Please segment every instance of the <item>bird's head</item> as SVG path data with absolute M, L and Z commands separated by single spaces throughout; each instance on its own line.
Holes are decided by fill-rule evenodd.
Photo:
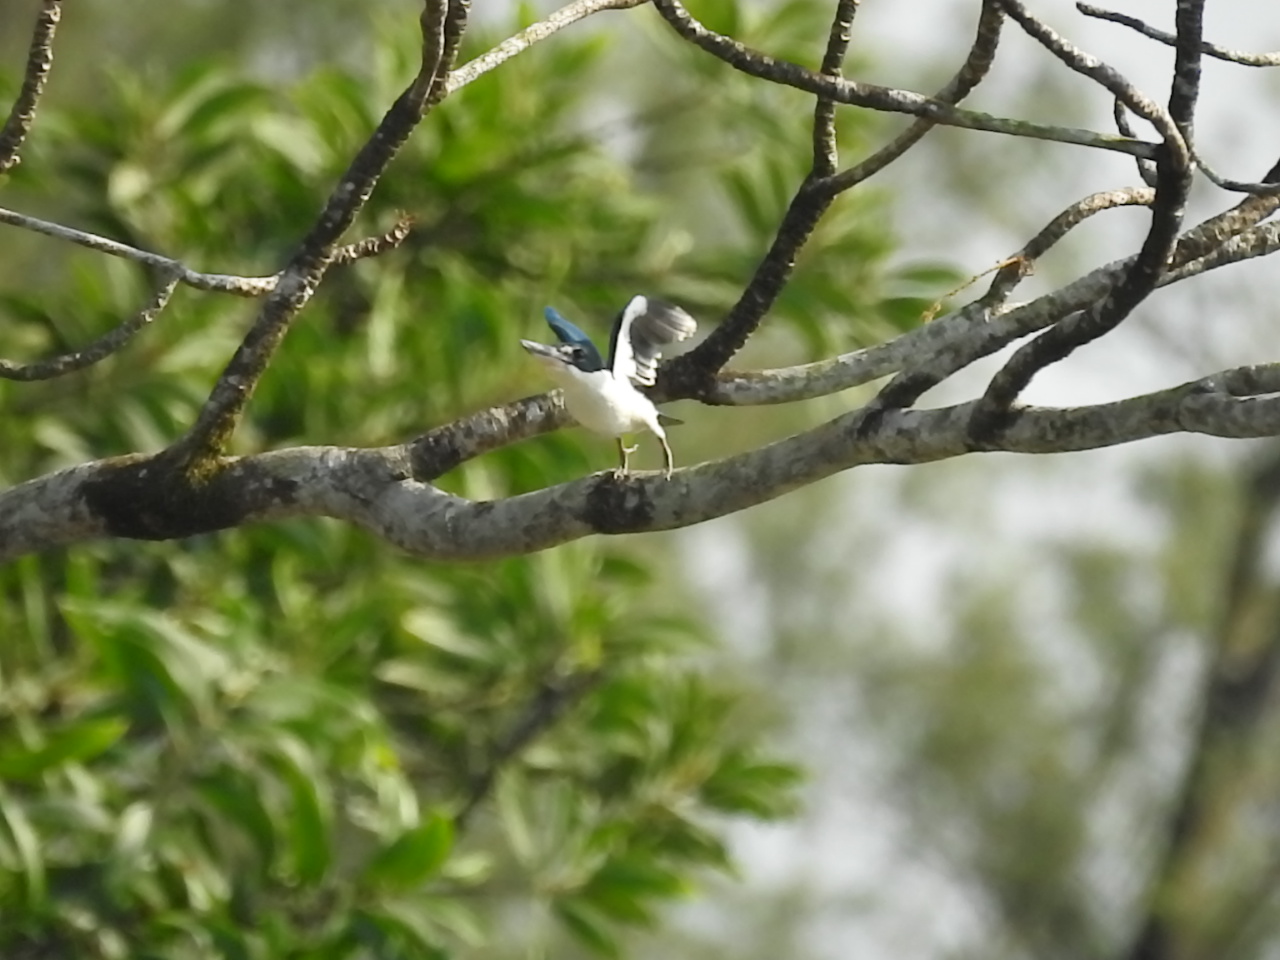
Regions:
M 522 339 L 520 345 L 553 373 L 570 366 L 585 373 L 606 369 L 597 347 L 582 330 L 558 314 L 552 307 L 546 307 L 545 316 L 560 342 L 554 346 Z

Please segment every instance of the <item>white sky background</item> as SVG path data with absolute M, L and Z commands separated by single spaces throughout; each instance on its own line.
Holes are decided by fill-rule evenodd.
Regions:
M 805 919 L 812 955 L 820 957 L 934 957 L 982 935 L 982 907 L 919 847 L 877 788 L 884 766 L 858 728 L 857 711 L 817 702 L 796 718 L 796 740 L 815 778 L 806 816 L 788 827 L 741 827 L 736 840 L 745 882 L 765 891 L 802 883 L 828 901 L 829 908 Z M 1082 455 L 991 462 L 988 502 L 999 504 L 990 527 L 896 522 L 908 470 L 857 470 L 827 482 L 846 501 L 837 520 L 852 573 L 867 580 L 849 588 L 854 597 L 875 596 L 886 610 L 898 610 L 906 630 L 925 634 L 940 615 L 942 586 L 958 565 L 1017 564 L 1034 584 L 1046 553 L 1065 537 L 1151 544 L 1162 532 L 1135 497 L 1134 468 L 1187 452 L 1217 461 L 1247 453 L 1248 443 L 1181 436 Z M 993 134 L 945 130 L 912 152 L 880 181 L 896 192 L 897 229 L 904 259 L 938 257 L 976 274 L 1007 256 L 1058 211 L 1091 191 L 1139 183 L 1130 159 L 1065 145 L 1033 147 Z M 1119 331 L 1038 376 L 1024 398 L 1029 402 L 1057 405 L 1098 402 L 1169 386 L 1226 367 L 1278 358 L 1276 264 L 1266 260 L 1234 266 L 1152 298 Z M 853 51 L 877 62 L 861 79 L 930 93 L 950 75 L 968 48 L 977 0 L 864 0 L 855 25 Z M 1257 179 L 1280 155 L 1280 73 L 1206 61 L 1197 127 L 1199 148 L 1220 173 L 1236 179 Z M 768 594 L 732 518 L 685 533 L 690 576 L 705 589 L 711 613 L 748 656 L 766 646 Z M 1008 23 L 994 73 L 965 105 L 997 114 L 1112 131 L 1108 95 L 1088 81 L 1077 79 L 1059 117 L 1032 110 L 1030 100 L 1043 93 L 1044 71 L 1067 72 Z M 1082 17 L 1068 0 L 1036 0 L 1030 8 L 1078 45 L 1111 64 L 1157 101 L 1167 100 L 1171 50 L 1120 26 Z M 1103 213 L 1070 239 L 1019 292 L 1024 299 L 1136 247 L 1149 218 L 1142 210 Z M 1209 0 L 1205 37 L 1221 45 L 1255 52 L 1280 49 L 1280 2 Z M 719 904 L 705 902 L 690 913 L 690 926 L 705 933 L 741 930 L 741 905 L 730 896 Z M 1173 0 L 1119 0 L 1105 6 L 1172 30 Z M 927 399 L 944 403 L 976 394 L 1000 361 L 981 364 Z M 1205 183 L 1194 194 L 1189 222 L 1226 208 L 1234 199 Z M 816 568 L 842 563 L 841 547 L 830 537 L 811 544 Z M 928 468 L 939 484 L 971 468 L 967 462 Z M 974 195 L 989 168 L 1003 172 Z M 758 508 L 785 516 L 786 503 Z M 877 563 L 856 562 L 872 549 Z

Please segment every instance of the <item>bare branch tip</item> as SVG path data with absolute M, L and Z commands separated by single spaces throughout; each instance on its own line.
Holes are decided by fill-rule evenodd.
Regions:
M 6 172 L 19 164 L 18 154 L 34 122 L 36 111 L 53 63 L 52 44 L 61 15 L 61 0 L 43 0 L 33 33 L 21 88 L 4 126 L 0 130 L 0 173 Z

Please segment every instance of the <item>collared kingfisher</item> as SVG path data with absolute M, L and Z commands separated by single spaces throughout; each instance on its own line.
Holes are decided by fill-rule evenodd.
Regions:
M 549 306 L 544 311 L 546 320 L 560 342 L 553 346 L 523 339 L 520 344 L 544 366 L 563 391 L 566 408 L 581 425 L 595 432 L 616 438 L 621 461 L 620 475 L 628 474 L 628 456 L 638 448 L 624 444 L 623 435 L 644 428 L 657 435 L 664 452 L 664 476 L 670 478 L 673 467 L 672 454 L 655 404 L 636 387 L 655 384 L 657 363 L 663 347 L 690 337 L 696 331 L 696 322 L 683 308 L 639 294 L 631 299 L 613 321 L 607 364 L 588 335 Z

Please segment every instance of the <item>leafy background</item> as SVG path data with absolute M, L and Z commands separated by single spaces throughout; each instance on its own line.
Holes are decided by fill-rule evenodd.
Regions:
M 591 542 L 492 565 L 446 566 L 411 559 L 338 524 L 307 521 L 164 544 L 107 543 L 29 558 L 0 571 L 0 930 L 4 956 L 146 957 L 439 956 L 457 950 L 494 956 L 536 939 L 571 937 L 583 950 L 615 954 L 621 927 L 652 922 L 659 907 L 730 864 L 723 833 L 727 817 L 775 818 L 794 810 L 799 771 L 768 746 L 771 715 L 753 686 L 708 669 L 709 630 L 654 544 Z M 689 52 L 653 44 L 621 51 L 618 36 L 584 29 L 549 42 L 467 87 L 424 124 L 383 182 L 358 230 L 377 233 L 406 211 L 418 225 L 399 251 L 332 273 L 261 386 L 239 443 L 245 451 L 304 443 L 372 444 L 406 439 L 441 421 L 545 386 L 519 347 L 548 301 L 599 330 L 635 290 L 675 297 L 709 323 L 730 304 L 806 165 L 804 98 L 738 81 L 722 84 L 714 112 L 700 95 L 708 67 Z M 264 61 L 263 32 L 220 30 L 218 49 L 153 46 L 140 61 L 120 50 L 57 77 L 6 202 L 219 272 L 272 272 L 415 65 L 411 19 L 385 12 L 356 41 L 364 55 L 304 67 Z M 84 459 L 162 447 L 187 425 L 255 309 L 251 303 L 182 291 L 160 321 L 124 352 L 69 380 L 0 386 L 0 472 L 7 484 Z M 786 358 L 815 355 L 889 333 L 919 314 L 921 276 L 884 271 L 889 241 L 873 220 L 877 197 L 847 204 L 821 228 L 764 350 Z M 133 266 L 23 235 L 9 235 L 0 318 L 8 355 L 34 357 L 69 348 L 108 329 L 145 299 L 150 279 Z M 566 432 L 496 453 L 449 476 L 449 487 L 478 498 L 533 488 L 606 466 L 606 445 Z M 719 15 L 800 50 L 825 34 L 824 14 L 809 3 L 788 3 L 755 19 L 726 2 Z M 480 52 L 534 16 L 526 7 L 471 32 L 463 57 Z M 80 10 L 68 10 L 58 69 L 87 44 Z M 658 91 L 631 78 L 658 70 L 676 79 Z M 102 6 L 86 18 L 120 29 Z M 755 442 L 747 428 L 721 445 Z
M 683 535 L 596 540 L 501 563 L 449 566 L 413 560 L 336 523 L 295 521 L 166 544 L 106 542 L 24 559 L 0 573 L 0 957 L 523 957 L 595 955 L 1063 957 L 1125 955 L 1169 846 L 1167 824 L 1192 768 L 1213 668 L 1229 650 L 1244 666 L 1276 649 L 1273 497 L 1266 469 L 1201 439 L 1048 461 L 968 460 L 900 471 L 870 469 Z M 746 81 L 671 39 L 646 11 L 605 15 L 538 46 L 460 92 L 417 132 L 377 192 L 357 233 L 380 232 L 406 211 L 418 224 L 401 250 L 329 274 L 255 397 L 241 448 L 399 442 L 456 416 L 547 387 L 516 341 L 540 335 L 548 302 L 596 332 L 634 291 L 668 295 L 711 325 L 737 297 L 807 164 L 809 98 Z M 53 82 L 21 167 L 2 185 L 5 204 L 177 256 L 202 269 L 265 275 L 280 265 L 352 154 L 414 70 L 417 2 L 223 2 L 82 0 L 66 11 Z M 742 366 L 782 365 L 879 340 L 914 324 L 935 297 L 1012 250 L 1065 202 L 1133 176 L 1119 161 L 1082 186 L 1077 154 L 940 130 L 885 178 L 890 187 L 840 199 Z M 0 482 L 9 484 L 85 459 L 163 447 L 184 429 L 252 317 L 254 303 L 181 290 L 160 321 L 119 355 L 65 381 L 0 385 Z M 1277 941 L 1274 708 L 1215 734 L 1198 858 L 1166 897 L 1188 957 L 1268 957 Z M 138 308 L 151 287 L 134 266 L 9 230 L 0 264 L 0 337 L 6 357 L 36 358 L 86 342 Z M 1206 279 L 1219 322 L 1205 326 L 1195 295 L 1128 322 L 1111 349 L 1074 364 L 1070 387 L 1165 382 L 1274 352 L 1266 304 L 1232 277 Z M 532 489 L 611 465 L 612 445 L 571 429 L 489 455 L 445 478 L 449 488 L 478 498 Z M 795 409 L 677 409 L 677 461 L 707 459 L 800 428 L 851 401 L 837 396 Z M 706 22 L 785 57 L 812 63 L 827 31 L 827 3 L 690 3 Z M 1048 69 L 984 91 L 981 107 L 1105 128 L 1108 120 Z M 0 102 L 12 98 L 35 2 L 0 6 Z M 1038 279 L 1063 277 L 1130 234 L 1109 222 L 1050 257 Z M 478 4 L 468 57 L 534 17 L 531 7 Z M 914 16 L 908 29 L 952 54 L 973 10 L 962 20 Z M 892 124 L 842 111 L 844 154 L 856 157 Z M 851 61 L 849 71 L 896 80 L 909 66 L 898 47 L 861 43 L 879 62 Z M 1262 9 L 1246 5 L 1244 42 L 1253 44 Z M 861 30 L 891 6 L 865 3 Z

